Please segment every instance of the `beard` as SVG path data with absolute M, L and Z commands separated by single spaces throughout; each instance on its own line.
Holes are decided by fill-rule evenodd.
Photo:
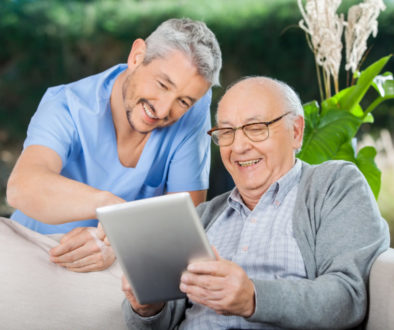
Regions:
M 126 78 L 122 86 L 122 92 L 123 102 L 126 114 L 126 117 L 131 129 L 139 133 L 143 134 L 147 134 L 151 132 L 153 130 L 139 130 L 135 124 L 135 123 L 132 116 L 136 106 L 143 103 L 148 101 L 143 98 L 139 98 L 137 102 L 131 105 L 127 104 L 126 100 L 127 98 L 132 100 L 135 98 L 134 91 L 136 90 L 135 85 L 135 83 L 133 83 L 133 77 L 134 73 L 130 73 Z M 131 90 L 130 91 L 129 95 L 127 95 L 127 90 Z
M 138 129 L 138 114 L 136 119 L 132 117 L 134 113 L 141 110 L 135 108 L 139 105 L 144 109 L 144 105 L 150 108 L 150 110 L 154 115 L 157 113 L 155 107 L 145 98 L 140 98 L 136 97 L 135 91 L 137 90 L 135 81 L 133 79 L 135 72 L 133 72 L 128 75 L 123 83 L 122 88 L 122 93 L 123 103 L 126 115 L 127 120 L 131 128 L 139 133 L 143 134 L 147 134 L 151 132 L 156 128 L 161 128 L 166 127 L 173 124 L 174 120 L 170 120 L 168 116 L 161 118 L 158 122 L 154 127 L 146 129 Z M 135 98 L 137 100 L 134 103 Z M 127 102 L 128 99 L 131 102 Z

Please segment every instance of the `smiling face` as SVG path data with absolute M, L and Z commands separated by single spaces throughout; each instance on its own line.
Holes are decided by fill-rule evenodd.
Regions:
M 153 60 L 148 64 L 142 64 L 144 52 L 140 52 L 141 44 L 140 48 L 132 49 L 129 57 L 128 66 L 122 86 L 122 90 L 123 106 L 126 112 L 127 119 L 131 127 L 139 133 L 149 133 L 155 128 L 167 126 L 175 122 L 199 99 L 206 93 L 210 85 L 197 71 L 197 69 L 188 57 L 179 51 L 173 51 L 164 58 L 158 58 Z
M 254 142 L 247 138 L 241 130 L 236 131 L 233 144 L 226 147 L 220 147 L 221 158 L 226 168 L 231 175 L 245 203 L 252 210 L 264 192 L 275 182 L 293 167 L 295 160 L 295 150 L 301 146 L 303 130 L 303 117 L 297 117 L 290 128 L 287 122 L 285 117 L 269 126 L 269 138 L 260 142 Z M 271 121 L 287 112 L 282 95 L 275 82 L 267 79 L 254 78 L 241 81 L 228 90 L 220 102 L 218 108 L 218 127 L 238 127 L 250 123 Z

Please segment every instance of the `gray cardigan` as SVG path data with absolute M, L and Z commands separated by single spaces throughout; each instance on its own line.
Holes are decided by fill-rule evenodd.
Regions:
M 367 282 L 370 269 L 377 256 L 389 247 L 389 233 L 387 224 L 381 216 L 376 202 L 364 177 L 352 163 L 340 161 L 329 161 L 319 165 L 310 165 L 302 162 L 302 172 L 293 217 L 293 231 L 304 260 L 308 279 L 291 280 L 287 279 L 265 280 L 253 279 L 256 291 L 256 308 L 254 314 L 247 320 L 255 322 L 262 322 L 288 329 L 335 329 L 354 328 L 362 322 L 365 317 L 367 308 Z M 168 302 L 160 313 L 150 318 L 142 318 L 133 312 L 127 300 L 123 302 L 123 312 L 129 329 L 175 329 L 182 320 L 187 303 L 186 298 Z M 226 207 L 229 192 L 200 205 L 197 209 L 206 230 L 211 226 Z

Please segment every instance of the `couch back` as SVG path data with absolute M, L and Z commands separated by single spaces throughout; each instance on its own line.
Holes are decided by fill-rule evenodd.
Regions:
M 390 248 L 379 256 L 374 263 L 371 270 L 369 281 L 369 292 L 370 298 L 367 324 L 366 329 L 369 330 L 394 330 L 394 249 Z

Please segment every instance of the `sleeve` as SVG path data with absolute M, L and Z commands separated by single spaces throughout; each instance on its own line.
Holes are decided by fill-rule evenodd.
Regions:
M 299 223 L 311 222 L 307 226 L 295 225 L 295 229 L 300 228 L 295 234 L 300 237 L 299 243 L 301 251 L 310 251 L 304 257 L 309 279 L 289 280 L 284 279 L 270 280 L 254 280 L 256 295 L 256 311 L 248 320 L 258 322 L 265 322 L 285 328 L 304 329 L 327 329 L 356 327 L 365 317 L 367 306 L 367 283 L 370 269 L 377 256 L 389 247 L 389 236 L 387 223 L 381 217 L 375 200 L 365 179 L 355 166 L 346 163 L 331 176 L 321 175 L 318 181 L 311 180 L 310 184 L 315 187 L 314 192 L 303 186 L 304 203 L 298 203 L 294 221 Z M 308 267 L 308 263 L 315 263 L 315 267 Z
M 194 113 L 187 113 L 181 121 L 182 129 L 185 133 L 185 137 L 177 148 L 171 161 L 166 185 L 168 192 L 190 191 L 208 189 L 209 183 L 210 157 L 210 138 L 207 133 L 211 126 L 210 109 L 212 91 L 210 89 L 204 97 L 195 104 L 194 108 L 189 111 Z
M 24 148 L 25 148 L 31 145 L 41 145 L 52 149 L 59 155 L 62 160 L 63 166 L 70 155 L 76 140 L 77 132 L 65 98 L 63 86 L 59 86 L 47 90 L 41 101 L 37 110 L 30 121 L 27 132 L 27 136 L 24 142 Z
M 186 304 L 186 299 L 181 299 L 173 301 L 168 302 L 161 311 L 157 314 L 153 316 L 149 317 L 142 317 L 133 311 L 130 304 L 127 299 L 124 299 L 122 306 L 122 310 L 128 329 L 133 329 L 146 330 L 150 329 L 159 330 L 163 330 L 176 329 L 184 317 L 184 313 Z

